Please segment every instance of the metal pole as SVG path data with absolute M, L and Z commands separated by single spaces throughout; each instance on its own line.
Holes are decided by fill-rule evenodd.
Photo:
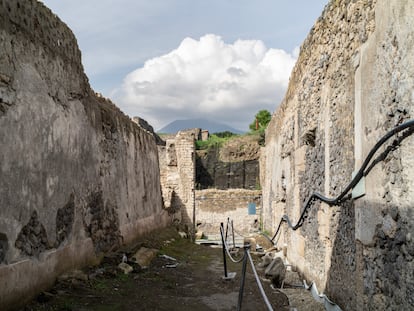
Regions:
M 241 310 L 243 294 L 245 282 L 246 270 L 247 263 L 248 257 L 247 253 L 250 248 L 250 244 L 245 244 L 244 247 L 244 254 L 242 270 L 241 283 L 238 300 L 237 311 L 239 311 Z
M 231 220 L 232 235 L 233 241 L 233 249 L 235 249 L 235 238 L 234 233 L 233 220 Z
M 226 229 L 225 239 L 227 242 L 228 235 L 228 230 L 230 221 L 228 216 L 227 220 Z
M 222 243 L 223 258 L 224 270 L 224 276 L 227 280 L 228 277 L 226 261 L 226 257 L 225 244 L 223 233 L 224 233 L 224 226 L 222 222 L 220 228 Z

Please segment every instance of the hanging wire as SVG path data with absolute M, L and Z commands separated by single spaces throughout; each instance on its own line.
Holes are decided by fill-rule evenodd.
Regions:
M 227 255 L 233 263 L 239 263 L 243 261 L 242 273 L 241 278 L 241 283 L 239 291 L 239 295 L 238 299 L 237 310 L 241 310 L 246 273 L 246 269 L 247 261 L 249 260 L 254 274 L 257 285 L 268 310 L 273 311 L 273 309 L 267 296 L 264 290 L 257 272 L 252 258 L 250 252 L 250 245 L 245 243 L 244 248 L 244 252 L 243 256 L 239 259 L 234 259 L 230 253 L 227 245 L 227 241 L 225 241 L 224 230 L 224 226 L 221 222 L 220 230 L 221 238 L 222 238 L 223 256 Z M 227 272 L 226 261 L 224 257 L 224 263 L 225 277 L 227 277 Z M 232 227 L 232 221 L 231 223 L 228 217 L 227 229 L 230 223 Z

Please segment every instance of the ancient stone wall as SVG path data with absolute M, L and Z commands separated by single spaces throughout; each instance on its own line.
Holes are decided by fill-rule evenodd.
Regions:
M 196 155 L 196 185 L 197 189 L 206 189 L 213 188 L 225 190 L 226 189 L 244 189 L 255 190 L 260 187 L 259 172 L 260 147 L 258 142 L 259 136 L 247 135 L 246 136 L 234 137 L 221 146 L 210 147 L 206 150 L 197 150 Z
M 221 190 L 217 189 L 195 190 L 195 177 L 199 174 L 200 166 L 196 165 L 195 142 L 198 132 L 194 130 L 180 131 L 174 138 L 167 138 L 164 146 L 158 146 L 160 163 L 160 173 L 164 207 L 168 212 L 173 222 L 184 225 L 184 229 L 192 234 L 195 229 L 210 235 L 218 235 L 220 222 L 226 221 L 229 216 L 238 227 L 241 232 L 249 232 L 254 223 L 255 219 L 259 220 L 257 215 L 247 215 L 247 204 L 254 201 L 260 207 L 260 191 L 241 189 L 235 189 Z M 253 171 L 246 170 L 246 166 L 235 172 L 247 171 L 254 185 L 258 182 L 258 153 L 259 145 L 248 137 L 244 148 L 240 148 L 240 144 L 235 143 L 238 147 L 225 147 L 213 150 L 217 153 L 216 160 L 225 156 L 235 168 L 239 167 L 239 161 L 242 157 L 246 162 L 250 161 L 255 162 Z M 236 181 L 230 184 L 238 188 L 243 184 Z M 233 154 L 234 149 L 243 154 Z M 219 175 L 228 177 L 227 173 Z M 235 181 L 239 178 L 231 176 Z M 218 166 L 217 160 L 213 165 Z M 227 178 L 226 187 L 222 187 L 227 189 Z
M 241 234 L 246 234 L 259 229 L 260 222 L 261 202 L 261 191 L 254 190 L 236 189 L 221 190 L 213 189 L 197 190 L 195 194 L 196 206 L 196 215 L 197 229 L 208 236 L 216 236 L 220 234 L 220 223 L 223 222 L 225 226 L 228 218 L 233 221 L 234 229 Z M 255 203 L 256 207 L 256 214 L 249 215 L 248 210 L 248 203 Z
M 165 146 L 158 146 L 160 165 L 160 171 L 162 192 L 164 207 L 168 212 L 173 222 L 183 224 L 189 232 L 187 233 L 192 233 L 194 226 L 193 220 L 194 216 L 194 196 L 195 174 L 195 132 L 192 130 L 179 132 L 174 138 L 167 139 Z
M 414 5 L 411 1 L 361 0 L 332 0 L 317 21 L 302 46 L 298 61 L 292 73 L 288 90 L 282 103 L 273 116 L 266 133 L 266 146 L 263 157 L 267 160 L 262 165 L 264 224 L 269 231 L 274 231 L 282 215 L 286 214 L 296 222 L 306 201 L 314 190 L 330 197 L 338 195 L 351 180 L 353 171 L 359 168 L 370 149 L 382 135 L 400 123 L 413 117 L 414 63 L 412 59 L 414 44 L 412 37 Z M 413 136 L 403 139 L 397 148 L 379 160 L 365 180 L 365 196 L 355 200 L 347 200 L 337 207 L 315 202 L 302 228 L 295 231 L 283 227 L 280 243 L 288 243 L 288 258 L 308 279 L 316 282 L 320 290 L 324 291 L 345 310 L 399 310 L 411 308 L 414 286 L 412 281 L 413 261 L 413 241 L 411 235 L 414 223 L 413 203 L 414 197 L 410 194 L 414 188 L 413 177 L 414 164 Z
M 355 225 L 357 245 L 357 274 L 362 276 L 356 290 L 365 294 L 358 301 L 358 307 L 363 306 L 378 310 L 408 310 L 414 306 L 414 241 L 412 237 L 414 230 L 414 136 L 405 137 L 400 135 L 395 142 L 395 147 L 387 154 L 385 147 L 381 150 L 384 160 L 378 164 L 366 178 L 366 196 L 355 202 Z M 414 52 L 413 21 L 414 5 L 413 1 L 378 1 L 376 7 L 376 31 L 360 49 L 355 62 L 355 110 L 355 166 L 359 166 L 374 142 L 395 125 L 414 118 L 414 61 L 412 57 Z
M 81 266 L 95 259 L 98 254 L 109 251 L 135 239 L 138 235 L 166 225 L 169 220 L 168 215 L 162 208 L 157 149 L 153 136 L 133 122 L 108 100 L 96 95 L 90 88 L 81 63 L 81 55 L 72 32 L 48 9 L 40 2 L 33 0 L 2 1 L 0 5 L 0 248 L 0 309 L 5 310 L 12 305 L 16 306 L 50 285 L 59 274 L 69 269 Z

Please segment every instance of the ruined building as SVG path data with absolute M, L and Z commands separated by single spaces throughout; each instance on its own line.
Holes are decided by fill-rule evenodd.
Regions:
M 256 139 L 251 137 L 241 137 L 233 139 L 222 146 L 204 150 L 196 150 L 195 145 L 199 130 L 194 129 L 179 132 L 174 136 L 166 138 L 166 145 L 159 145 L 160 176 L 164 204 L 165 208 L 170 214 L 172 222 L 181 223 L 190 235 L 197 231 L 208 235 L 218 235 L 220 222 L 225 222 L 228 217 L 234 220 L 241 232 L 248 232 L 259 216 L 248 214 L 248 203 L 254 203 L 259 207 L 261 203 L 261 191 L 255 189 L 258 185 L 258 171 L 260 150 Z
M 40 2 L 34 0 L 2 1 L 0 3 L 0 287 L 0 309 L 21 303 L 52 284 L 57 276 L 67 270 L 87 264 L 101 254 L 131 241 L 139 235 L 167 224 L 170 218 L 162 205 L 157 149 L 154 137 L 147 131 L 133 122 L 108 100 L 97 96 L 90 88 L 81 63 L 81 55 L 74 36 L 65 24 Z
M 302 45 L 297 63 L 292 73 L 285 98 L 274 114 L 267 130 L 262 172 L 264 219 L 266 228 L 274 233 L 282 216 L 286 214 L 295 225 L 307 200 L 315 190 L 328 197 L 337 197 L 352 179 L 352 174 L 359 169 L 371 149 L 381 137 L 397 125 L 414 118 L 414 2 L 410 0 L 331 0 Z M 302 227 L 294 231 L 283 222 L 278 245 L 287 244 L 287 254 L 290 261 L 308 280 L 316 282 L 318 288 L 340 305 L 343 310 L 414 310 L 414 193 L 414 137 L 409 130 L 403 134 L 395 136 L 376 153 L 374 164 L 367 175 L 353 191 L 353 197 L 333 206 L 315 200 Z
M 133 241 L 138 236 L 177 220 L 192 229 L 199 222 L 217 232 L 218 223 L 230 213 L 232 218 L 248 222 L 246 201 L 238 200 L 251 195 L 235 191 L 225 194 L 216 189 L 196 190 L 194 137 L 187 133 L 180 133 L 163 146 L 143 121 L 133 122 L 108 100 L 97 95 L 91 90 L 81 64 L 81 55 L 72 32 L 43 4 L 35 0 L 0 1 L 0 310 L 21 304 L 52 284 L 57 276 L 67 270 L 94 262 L 101 254 Z M 260 162 L 262 203 L 253 195 L 251 201 L 264 205 L 260 212 L 265 229 L 273 233 L 284 215 L 296 223 L 309 196 L 315 191 L 329 197 L 336 197 L 351 180 L 378 139 L 394 127 L 414 118 L 414 2 L 410 0 L 331 0 L 303 44 L 284 99 L 274 114 L 266 133 L 266 147 L 262 149 Z M 288 260 L 308 281 L 312 281 L 344 310 L 413 310 L 414 300 L 414 194 L 414 137 L 409 129 L 395 136 L 378 150 L 366 175 L 352 191 L 352 196 L 333 206 L 314 200 L 302 226 L 294 231 L 284 222 L 276 239 L 279 246 L 286 244 Z M 224 174 L 214 185 L 236 185 L 246 191 L 254 191 L 256 181 L 248 174 L 230 174 L 239 166 L 230 161 L 221 169 Z M 233 200 L 233 204 L 206 204 L 206 198 Z M 251 170 L 257 173 L 257 164 L 253 163 Z

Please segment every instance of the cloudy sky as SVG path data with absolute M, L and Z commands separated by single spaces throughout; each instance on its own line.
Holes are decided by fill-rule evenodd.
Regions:
M 132 0 L 44 0 L 43 2 L 71 28 L 77 37 L 86 73 L 94 90 L 110 98 L 128 115 L 142 117 L 158 129 L 177 119 L 204 118 L 224 123 L 241 130 L 247 130 L 257 111 L 263 108 L 273 112 L 283 97 L 288 81 L 290 72 L 296 60 L 300 45 L 329 0 Z

